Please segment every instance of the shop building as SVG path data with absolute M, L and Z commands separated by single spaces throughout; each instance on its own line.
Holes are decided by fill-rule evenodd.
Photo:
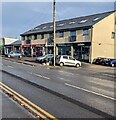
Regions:
M 13 38 L 9 38 L 3 37 L 5 38 L 1 38 L 0 41 L 0 52 L 2 55 L 7 54 L 11 51 L 18 50 L 22 51 L 21 50 L 21 40 L 20 40 Z
M 80 60 L 85 61 L 92 62 L 95 58 L 99 57 L 112 58 L 116 58 L 114 51 L 114 49 L 116 46 L 116 34 L 115 30 L 116 24 L 116 13 L 115 11 L 111 11 L 109 12 L 101 13 L 97 14 L 79 17 L 65 20 L 57 21 L 56 24 L 56 54 L 59 55 L 65 54 L 70 55 Z M 53 53 L 53 22 L 48 23 L 42 24 L 22 34 L 21 33 L 22 41 L 23 51 L 27 50 L 29 55 L 32 56 L 40 56 L 49 53 Z

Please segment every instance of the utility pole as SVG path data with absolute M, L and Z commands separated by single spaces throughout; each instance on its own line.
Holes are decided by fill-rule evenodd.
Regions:
M 53 5 L 53 26 L 54 38 L 54 65 L 55 67 L 56 59 L 55 61 L 56 51 L 56 0 L 54 0 Z

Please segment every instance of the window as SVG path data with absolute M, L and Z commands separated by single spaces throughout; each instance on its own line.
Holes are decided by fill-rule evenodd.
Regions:
M 34 35 L 34 40 L 37 39 L 37 35 Z
M 59 24 L 56 26 L 60 27 L 64 25 L 63 22 L 62 24 Z
M 115 39 L 115 32 L 112 32 L 112 39 Z
M 83 35 L 88 35 L 89 34 L 89 30 L 88 29 L 84 29 L 83 31 Z
M 76 60 L 70 56 L 69 57 L 70 60 Z
M 76 31 L 70 31 L 70 36 L 76 36 Z
M 64 59 L 68 59 L 68 56 L 63 56 Z
M 64 37 L 64 32 L 59 32 L 59 37 Z
M 76 31 L 70 31 L 70 42 L 72 42 L 76 41 Z
M 54 38 L 53 33 L 51 33 L 49 34 L 48 43 L 52 43 L 53 41 L 53 36 Z
M 115 18 L 115 26 L 116 24 L 116 16 Z
M 86 18 L 85 20 L 82 20 L 78 23 L 83 23 L 87 22 Z
M 53 33 L 50 33 L 49 36 L 49 38 L 53 38 Z
M 76 21 L 73 21 L 69 22 L 69 24 L 74 24 L 75 22 Z
M 94 22 L 100 19 L 100 17 L 97 17 L 93 19 Z
M 50 28 L 53 28 L 53 25 L 51 25 Z
M 45 26 L 41 29 L 46 29 L 48 27 Z
M 22 41 L 26 40 L 25 39 L 24 35 L 23 37 L 22 35 Z
M 41 34 L 41 39 L 44 39 L 44 34 Z

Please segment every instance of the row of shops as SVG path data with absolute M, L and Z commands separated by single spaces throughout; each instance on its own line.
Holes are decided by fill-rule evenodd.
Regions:
M 89 42 L 87 43 L 83 43 L 67 44 L 69 43 L 65 44 L 56 44 L 56 55 L 71 55 L 75 57 L 76 59 L 84 61 L 89 61 L 90 55 L 90 51 L 91 47 L 90 49 L 91 43 Z M 36 57 L 41 56 L 47 54 L 53 54 L 54 51 L 52 50 L 54 50 L 53 45 L 52 45 L 45 46 L 45 44 L 38 44 L 36 45 L 26 45 L 22 46 L 22 50 L 25 56 L 31 56 Z

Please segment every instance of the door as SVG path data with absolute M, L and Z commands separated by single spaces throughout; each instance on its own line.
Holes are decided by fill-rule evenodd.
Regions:
M 75 59 L 73 57 L 69 56 L 69 63 L 71 66 L 75 66 Z

